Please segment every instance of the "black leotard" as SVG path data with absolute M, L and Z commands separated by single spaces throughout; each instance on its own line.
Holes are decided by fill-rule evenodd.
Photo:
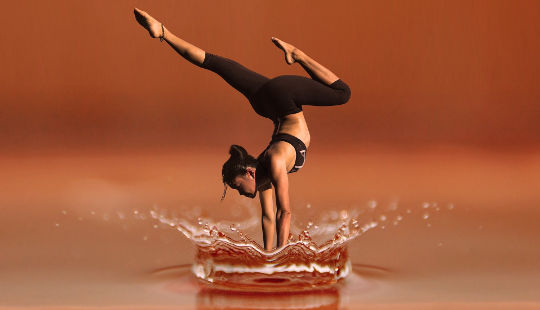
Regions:
M 218 74 L 229 84 L 242 93 L 246 97 L 257 114 L 270 119 L 275 123 L 283 116 L 300 112 L 303 105 L 322 106 L 331 106 L 344 104 L 349 100 L 351 93 L 350 89 L 346 83 L 339 79 L 328 85 L 309 72 L 311 79 L 306 77 L 294 75 L 281 75 L 270 79 L 245 67 L 233 60 L 217 55 L 206 52 L 205 57 L 201 67 L 212 71 Z M 271 144 L 277 141 L 285 141 L 291 144 L 296 150 L 296 159 L 294 168 L 288 172 L 294 173 L 304 165 L 307 148 L 301 140 L 291 135 L 284 133 L 273 136 L 271 142 L 258 158 L 259 162 L 263 161 L 264 154 Z
M 349 86 L 339 79 L 328 85 L 319 80 L 316 76 L 312 75 L 312 79 L 306 77 L 294 75 L 281 75 L 270 79 L 250 70 L 233 60 L 206 52 L 204 61 L 201 67 L 217 73 L 229 84 L 246 96 L 256 113 L 277 122 L 280 117 L 302 111 L 302 105 L 323 106 L 332 106 L 344 104 L 349 100 L 351 92 Z

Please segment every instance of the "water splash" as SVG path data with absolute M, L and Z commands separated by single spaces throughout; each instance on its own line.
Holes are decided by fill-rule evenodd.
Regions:
M 255 240 L 262 240 L 259 208 L 256 203 L 235 205 L 225 213 L 233 218 L 224 221 L 220 215 L 218 221 L 203 215 L 203 209 L 197 206 L 182 209 L 162 208 L 155 205 L 150 209 L 111 210 L 101 215 L 89 211 L 84 214 L 62 210 L 57 222 L 52 223 L 56 229 L 63 229 L 62 223 L 66 222 L 66 215 L 76 217 L 78 221 L 102 221 L 112 223 L 121 220 L 124 231 L 134 221 L 158 220 L 150 224 L 153 229 L 163 228 L 177 230 L 196 246 L 196 257 L 191 269 L 193 274 L 204 284 L 214 289 L 260 292 L 298 291 L 325 290 L 338 285 L 354 271 L 349 256 L 347 246 L 354 239 L 374 229 L 391 229 L 411 218 L 420 219 L 429 229 L 432 225 L 429 221 L 442 210 L 454 210 L 454 204 L 450 203 L 443 207 L 435 202 L 423 202 L 413 208 L 400 207 L 396 200 L 387 205 L 374 200 L 370 200 L 362 206 L 355 205 L 351 207 L 329 211 L 322 211 L 315 205 L 308 203 L 303 207 L 297 207 L 293 215 L 288 242 L 285 246 L 268 252 Z M 149 241 L 148 231 L 139 237 L 142 242 Z M 442 241 L 436 245 L 442 247 Z
M 200 215 L 200 210 L 188 210 L 180 216 L 169 215 L 167 210 L 155 206 L 150 212 L 152 218 L 179 231 L 196 245 L 196 256 L 192 271 L 199 280 L 213 288 L 246 291 L 300 291 L 318 289 L 326 289 L 338 283 L 352 271 L 347 248 L 349 242 L 375 228 L 391 223 L 395 226 L 402 222 L 404 216 L 398 209 L 397 202 L 392 202 L 386 210 L 376 210 L 379 204 L 372 200 L 367 203 L 367 208 L 356 208 L 325 212 L 319 216 L 310 218 L 304 223 L 300 221 L 292 221 L 289 238 L 286 245 L 271 251 L 265 251 L 261 245 L 249 237 L 255 235 L 255 231 L 260 229 L 260 217 L 254 212 L 255 208 L 250 205 L 245 211 L 251 214 L 242 221 L 217 221 Z M 307 204 L 304 211 L 316 212 L 311 204 Z

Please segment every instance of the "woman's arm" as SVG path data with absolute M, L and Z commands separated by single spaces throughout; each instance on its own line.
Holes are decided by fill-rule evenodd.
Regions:
M 273 209 L 272 189 L 271 188 L 259 192 L 259 196 L 262 210 L 262 215 L 261 219 L 262 225 L 264 246 L 265 250 L 270 251 L 273 249 L 273 242 L 275 229 L 274 227 L 275 217 Z
M 277 230 L 278 248 L 284 245 L 288 240 L 291 216 L 289 201 L 288 180 L 287 172 L 285 162 L 281 156 L 272 156 L 270 163 L 272 184 L 273 184 L 276 192 L 277 216 L 276 228 Z

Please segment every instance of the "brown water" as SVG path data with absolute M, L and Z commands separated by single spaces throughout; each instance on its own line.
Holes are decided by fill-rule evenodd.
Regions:
M 219 202 L 222 188 L 218 175 L 223 156 L 175 151 L 131 154 L 93 154 L 3 155 L 0 161 L 2 176 L 0 243 L 0 308 L 69 308 L 242 309 L 535 309 L 540 308 L 540 250 L 538 246 L 540 211 L 540 154 L 532 152 L 493 153 L 470 150 L 444 148 L 431 150 L 400 152 L 376 149 L 334 155 L 313 152 L 303 171 L 290 177 L 293 226 L 289 248 L 266 254 L 260 248 L 262 234 L 258 226 L 259 209 L 256 201 L 230 194 L 223 204 Z M 185 235 L 195 230 L 215 241 L 205 244 Z M 182 220 L 193 225 L 183 232 L 178 229 Z M 196 266 L 213 267 L 196 276 Z M 314 292 L 306 289 L 313 284 L 325 289 Z M 301 262 L 281 273 L 277 268 L 290 266 L 292 262 Z M 247 265 L 260 272 L 240 272 Z M 249 292 L 261 290 L 268 287 L 273 293 Z M 330 265 L 346 272 L 338 273 Z M 242 292 L 230 292 L 242 286 Z

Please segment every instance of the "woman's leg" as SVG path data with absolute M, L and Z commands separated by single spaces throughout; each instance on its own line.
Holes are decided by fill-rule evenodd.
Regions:
M 285 52 L 285 59 L 288 64 L 292 64 L 297 61 L 305 70 L 311 76 L 312 80 L 306 79 L 308 81 L 298 78 L 291 78 L 290 82 L 294 100 L 299 105 L 305 105 L 328 106 L 344 104 L 349 100 L 351 93 L 349 86 L 340 79 L 331 71 L 317 62 L 299 49 L 283 41 L 273 37 L 272 39 L 273 43 Z
M 235 61 L 227 58 L 206 52 L 198 47 L 177 37 L 165 27 L 161 28 L 161 23 L 142 10 L 136 9 L 134 11 L 137 21 L 150 32 L 151 37 L 155 38 L 159 37 L 163 34 L 164 40 L 179 54 L 184 58 L 197 66 L 213 71 L 222 77 L 225 81 L 243 94 L 249 99 L 263 83 L 270 79 L 248 69 Z
M 200 67 L 213 71 L 219 75 L 230 85 L 246 96 L 250 101 L 252 97 L 263 84 L 269 80 L 268 78 L 253 71 L 247 68 L 233 60 L 221 56 L 206 52 L 204 60 Z
M 272 92 L 268 96 L 278 101 L 292 101 L 298 108 L 305 105 L 318 106 L 332 106 L 345 104 L 349 100 L 351 93 L 349 86 L 340 79 L 336 80 L 332 84 L 328 85 L 307 77 L 294 75 L 280 76 L 270 81 L 272 87 L 264 90 Z M 285 103 L 282 105 L 290 107 L 290 103 Z
M 327 85 L 330 85 L 339 79 L 334 73 L 317 62 L 299 49 L 290 44 L 283 41 L 274 37 L 272 39 L 273 43 L 285 52 L 286 62 L 290 64 L 297 62 L 304 68 L 311 77 L 313 79 L 323 83 Z

